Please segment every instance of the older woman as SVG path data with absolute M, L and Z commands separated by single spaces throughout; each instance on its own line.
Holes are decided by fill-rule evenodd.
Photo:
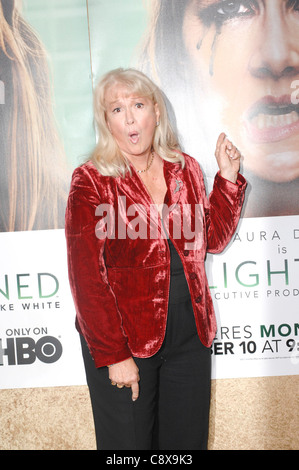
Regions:
M 220 252 L 227 244 L 236 228 L 241 210 L 246 182 L 239 173 L 240 153 L 222 133 L 219 137 L 215 152 L 219 167 L 213 190 L 208 202 L 199 165 L 192 157 L 182 153 L 170 127 L 164 102 L 160 91 L 145 75 L 135 69 L 118 69 L 105 75 L 95 90 L 95 116 L 100 136 L 97 146 L 90 160 L 74 171 L 66 215 L 66 231 L 70 282 L 77 313 L 76 324 L 81 336 L 83 354 L 93 410 L 98 447 L 104 449 L 203 449 L 207 448 L 210 389 L 210 347 L 216 331 L 215 317 L 204 268 L 205 251 Z

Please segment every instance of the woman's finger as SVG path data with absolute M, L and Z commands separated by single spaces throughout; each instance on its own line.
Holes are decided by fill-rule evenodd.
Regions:
M 139 395 L 139 386 L 138 382 L 134 382 L 131 386 L 132 392 L 132 400 L 135 401 L 138 399 Z

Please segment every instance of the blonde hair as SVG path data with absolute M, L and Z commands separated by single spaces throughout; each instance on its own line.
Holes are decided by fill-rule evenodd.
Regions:
M 151 98 L 154 104 L 157 104 L 160 112 L 160 121 L 155 130 L 153 141 L 153 149 L 162 159 L 172 162 L 180 162 L 184 167 L 184 158 L 180 150 L 178 141 L 171 127 L 162 93 L 158 87 L 145 75 L 140 71 L 132 68 L 126 69 L 119 68 L 106 73 L 96 86 L 94 96 L 94 115 L 96 128 L 99 134 L 98 142 L 91 156 L 91 160 L 99 170 L 102 175 L 115 177 L 122 176 L 131 171 L 129 163 L 122 154 L 120 149 L 110 132 L 106 120 L 105 96 L 108 89 L 114 85 L 121 84 L 127 87 L 130 92 L 135 93 L 142 97 L 146 97 Z
M 6 231 L 63 228 L 69 176 L 64 151 L 56 128 L 51 100 L 51 89 L 46 54 L 40 41 L 16 8 L 15 2 L 0 0 L 0 37 L 1 77 L 5 86 L 5 104 L 0 106 L 0 155 L 2 172 L 0 190 L 0 231 Z

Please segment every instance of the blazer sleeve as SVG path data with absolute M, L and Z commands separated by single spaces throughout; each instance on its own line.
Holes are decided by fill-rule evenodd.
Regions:
M 202 171 L 197 161 L 195 161 L 197 168 L 196 172 L 199 178 L 199 185 L 198 190 L 202 193 L 204 207 L 206 231 L 207 243 L 207 251 L 211 253 L 221 253 L 230 241 L 237 227 L 240 217 L 245 195 L 245 191 L 247 183 L 244 177 L 239 172 L 236 183 L 232 183 L 221 176 L 219 171 L 215 176 L 213 190 L 207 199 Z
M 215 177 L 213 189 L 209 196 L 209 203 L 205 210 L 206 214 L 207 228 L 207 251 L 213 253 L 221 253 L 230 241 L 237 227 L 240 217 L 245 195 L 245 191 L 247 183 L 244 177 L 239 172 L 236 183 L 232 183 L 221 176 L 219 171 Z
M 123 329 L 121 315 L 118 309 L 115 296 L 108 281 L 104 259 L 105 239 L 99 239 L 96 235 L 96 225 L 100 219 L 95 214 L 96 208 L 100 203 L 99 195 L 93 183 L 92 178 L 86 169 L 79 167 L 74 171 L 67 205 L 65 231 L 66 235 L 68 268 L 70 286 L 76 310 L 76 322 L 78 329 L 84 337 L 97 367 L 105 366 L 124 360 L 132 356 L 127 343 L 127 338 Z

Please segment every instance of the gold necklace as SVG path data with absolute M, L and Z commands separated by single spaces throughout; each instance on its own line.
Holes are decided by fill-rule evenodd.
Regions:
M 150 161 L 146 168 L 143 170 L 136 170 L 138 174 L 148 171 L 151 166 L 153 162 L 154 156 L 154 152 L 152 149 L 152 156 Z

